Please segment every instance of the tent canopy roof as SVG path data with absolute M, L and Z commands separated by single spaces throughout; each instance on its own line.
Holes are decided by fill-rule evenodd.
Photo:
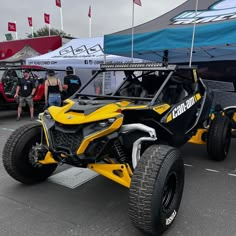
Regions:
M 189 60 L 194 29 L 194 22 L 196 18 L 193 53 L 193 61 L 236 60 L 236 0 L 211 0 L 199 1 L 198 10 L 195 15 L 196 0 L 187 0 L 186 2 L 169 12 L 151 21 L 134 28 L 133 53 L 134 57 L 157 61 L 162 61 L 164 52 L 167 49 L 169 62 L 177 63 L 178 62 L 188 62 Z M 131 29 L 127 29 L 110 35 L 105 35 L 104 42 L 105 53 L 109 53 L 124 56 L 130 56 L 132 41 Z
M 10 65 L 12 62 L 12 65 L 16 65 L 18 63 L 19 65 L 24 63 L 26 59 L 31 57 L 34 56 L 39 55 L 39 52 L 38 52 L 28 45 L 26 45 L 26 46 L 12 56 L 6 59 L 2 60 L 0 60 L 0 64 L 3 65 Z
M 95 37 L 93 38 L 83 38 L 73 39 L 61 47 L 51 52 L 35 57 L 29 58 L 26 60 L 26 64 L 31 65 L 38 65 L 49 68 L 61 69 L 65 69 L 69 65 L 75 68 L 88 69 L 96 69 L 100 67 L 100 64 L 106 61 L 127 62 L 132 60 L 130 58 L 122 57 L 115 55 L 104 55 L 104 37 Z

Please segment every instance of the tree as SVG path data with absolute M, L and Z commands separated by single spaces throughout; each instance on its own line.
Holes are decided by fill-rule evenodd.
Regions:
M 34 37 L 39 37 L 48 36 L 49 34 L 49 28 L 47 26 L 43 26 L 45 27 L 41 28 L 35 32 L 34 33 Z M 66 34 L 62 31 L 54 28 L 50 28 L 50 35 L 60 35 L 62 36 Z M 28 34 L 27 36 L 28 38 L 32 38 L 32 34 Z

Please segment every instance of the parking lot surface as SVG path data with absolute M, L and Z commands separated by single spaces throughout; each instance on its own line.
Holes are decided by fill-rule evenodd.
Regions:
M 84 174 L 82 170 L 66 166 L 60 166 L 48 181 L 32 186 L 26 186 L 17 182 L 8 175 L 4 169 L 1 160 L 0 163 L 0 236 L 21 236 L 25 235 L 38 236 L 52 236 L 56 235 L 69 236 L 77 235 L 118 236 L 139 236 L 144 235 L 133 227 L 129 219 L 127 210 L 128 202 L 128 189 L 105 178 L 91 173 Z M 215 162 L 208 159 L 205 145 L 186 144 L 181 150 L 185 165 L 186 174 L 184 192 L 178 216 L 170 229 L 164 235 L 171 236 L 175 235 L 194 236 L 229 236 L 236 235 L 235 215 L 236 209 L 236 141 L 232 140 L 230 152 L 228 158 L 222 162 Z M 29 114 L 25 113 L 20 121 L 16 121 L 16 111 L 6 111 L 0 111 L 0 158 L 5 143 L 13 130 L 29 121 Z

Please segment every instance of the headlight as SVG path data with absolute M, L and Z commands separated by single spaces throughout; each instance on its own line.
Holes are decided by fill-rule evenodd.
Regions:
M 111 118 L 109 119 L 108 120 L 109 123 L 115 123 L 113 122 L 117 119 L 113 118 Z
M 107 127 L 108 126 L 113 123 L 115 123 L 113 122 L 117 119 L 113 118 L 109 118 L 111 119 L 105 120 L 98 122 L 98 126 L 102 127 L 103 128 Z
M 38 119 L 41 120 L 43 116 L 44 113 L 39 113 L 38 115 Z
M 48 110 L 45 110 L 44 113 L 43 113 L 46 119 L 52 119 L 51 115 Z
M 106 121 L 102 121 L 98 123 L 99 126 L 103 128 L 107 127 L 108 126 L 108 122 Z
M 105 129 L 106 129 L 115 122 L 116 118 L 110 118 L 106 120 L 102 120 L 95 123 L 91 123 L 85 126 L 84 131 L 84 135 L 87 136 L 97 132 L 99 132 Z

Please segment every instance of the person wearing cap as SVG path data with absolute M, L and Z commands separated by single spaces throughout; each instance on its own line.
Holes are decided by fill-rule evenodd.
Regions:
M 47 80 L 45 82 L 45 105 L 48 106 L 61 106 L 61 93 L 63 89 L 62 90 L 62 85 L 60 80 L 59 79 L 55 77 L 55 71 L 53 70 L 48 70 L 47 76 Z
M 63 89 L 65 93 L 65 98 L 67 98 L 71 96 L 79 89 L 81 85 L 81 81 L 79 77 L 78 76 L 74 74 L 74 70 L 73 67 L 69 66 L 66 69 L 66 76 L 64 78 L 64 82 Z
M 20 99 L 19 100 L 17 120 L 20 120 L 21 116 L 22 109 L 26 104 L 27 103 L 29 107 L 30 111 L 30 119 L 33 120 L 34 120 L 34 110 L 33 97 L 35 93 L 36 89 L 36 87 L 33 79 L 30 78 L 30 71 L 26 69 L 26 70 L 23 71 L 23 78 L 20 78 L 18 81 L 16 89 L 16 94 L 15 92 L 14 98 Z

